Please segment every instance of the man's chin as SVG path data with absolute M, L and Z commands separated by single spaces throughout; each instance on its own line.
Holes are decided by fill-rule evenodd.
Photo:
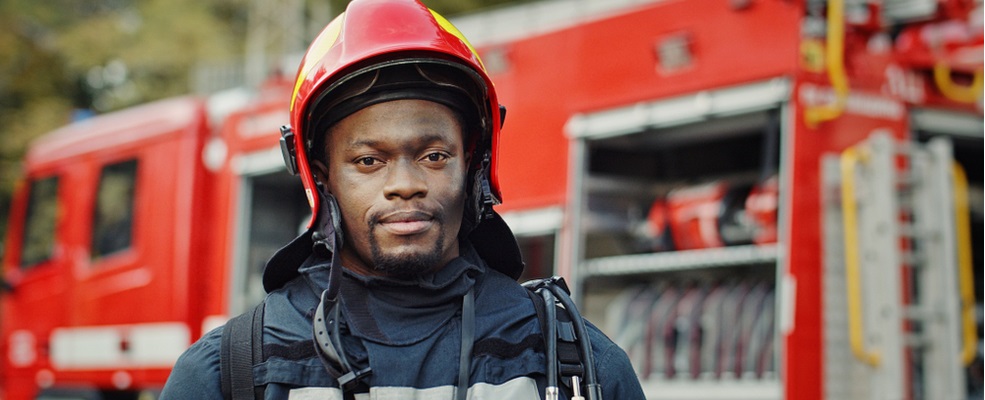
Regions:
M 441 252 L 436 249 L 423 249 L 419 248 L 411 249 L 402 248 L 389 251 L 374 251 L 373 256 L 374 269 L 383 274 L 391 277 L 400 278 L 410 278 L 422 276 L 434 271 L 441 267 L 443 259 Z
M 385 275 L 400 278 L 409 278 L 421 276 L 437 270 L 447 261 L 446 255 L 449 251 L 447 239 L 440 230 L 432 230 L 420 235 L 399 236 L 389 235 L 382 231 L 374 230 L 368 239 L 373 263 L 373 269 Z

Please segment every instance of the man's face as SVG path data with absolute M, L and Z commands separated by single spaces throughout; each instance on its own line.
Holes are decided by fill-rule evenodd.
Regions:
M 361 274 L 411 277 L 438 269 L 459 255 L 457 236 L 461 225 L 465 199 L 465 185 L 467 162 L 463 144 L 462 128 L 455 114 L 445 106 L 425 100 L 397 100 L 369 106 L 345 118 L 331 128 L 325 137 L 327 163 L 315 162 L 316 176 L 338 200 L 342 218 L 345 245 L 340 255 L 344 266 Z

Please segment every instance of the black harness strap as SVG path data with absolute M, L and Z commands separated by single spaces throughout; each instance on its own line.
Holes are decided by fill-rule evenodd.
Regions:
M 456 390 L 456 400 L 466 400 L 469 387 L 471 372 L 471 364 L 475 333 L 475 316 L 474 295 L 472 287 L 463 298 L 462 319 L 462 333 L 459 370 L 458 386 Z
M 253 366 L 263 361 L 263 350 L 262 341 L 264 309 L 265 303 L 261 302 L 252 311 L 241 314 L 227 322 L 223 329 L 221 338 L 220 361 L 221 387 L 224 400 L 240 400 L 263 399 L 265 386 L 255 384 L 253 373 Z
M 577 376 L 581 377 L 585 373 L 585 369 L 579 348 L 579 340 L 590 340 L 587 338 L 578 338 L 575 332 L 570 316 L 559 307 L 557 314 L 557 343 L 556 348 L 560 374 L 564 380 L 564 384 L 571 386 L 570 376 Z

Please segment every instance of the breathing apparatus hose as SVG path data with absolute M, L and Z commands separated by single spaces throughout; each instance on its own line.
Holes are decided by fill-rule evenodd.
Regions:
M 546 329 L 545 336 L 546 340 L 547 368 L 547 386 L 545 392 L 545 400 L 558 400 L 558 376 L 557 353 L 557 322 L 555 302 L 555 297 L 550 290 L 541 290 L 540 293 L 543 298 L 546 305 L 545 309 L 546 317 Z
M 574 326 L 575 334 L 580 338 L 579 342 L 582 358 L 584 364 L 586 392 L 588 400 L 602 400 L 601 387 L 597 380 L 592 350 L 591 343 L 585 323 L 572 300 L 565 290 L 552 282 L 548 282 L 545 286 L 555 295 L 571 318 Z M 551 308 L 549 304 L 547 308 Z

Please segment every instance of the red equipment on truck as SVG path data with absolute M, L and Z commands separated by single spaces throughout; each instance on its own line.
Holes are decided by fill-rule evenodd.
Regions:
M 650 399 L 727 398 L 785 399 L 963 398 L 981 391 L 981 283 L 982 160 L 982 5 L 971 0 L 885 0 L 881 2 L 834 0 L 728 0 L 600 1 L 538 2 L 461 17 L 452 21 L 477 47 L 511 118 L 501 135 L 498 174 L 505 202 L 497 208 L 518 236 L 531 275 L 565 275 L 584 312 L 630 353 Z M 177 355 L 202 334 L 262 297 L 259 275 L 268 256 L 299 233 L 310 217 L 302 186 L 283 169 L 277 127 L 287 122 L 291 83 L 273 79 L 249 96 L 235 90 L 210 96 L 169 99 L 81 121 L 45 135 L 30 146 L 12 206 L 2 267 L 9 290 L 0 296 L 0 397 L 5 399 L 154 398 Z

